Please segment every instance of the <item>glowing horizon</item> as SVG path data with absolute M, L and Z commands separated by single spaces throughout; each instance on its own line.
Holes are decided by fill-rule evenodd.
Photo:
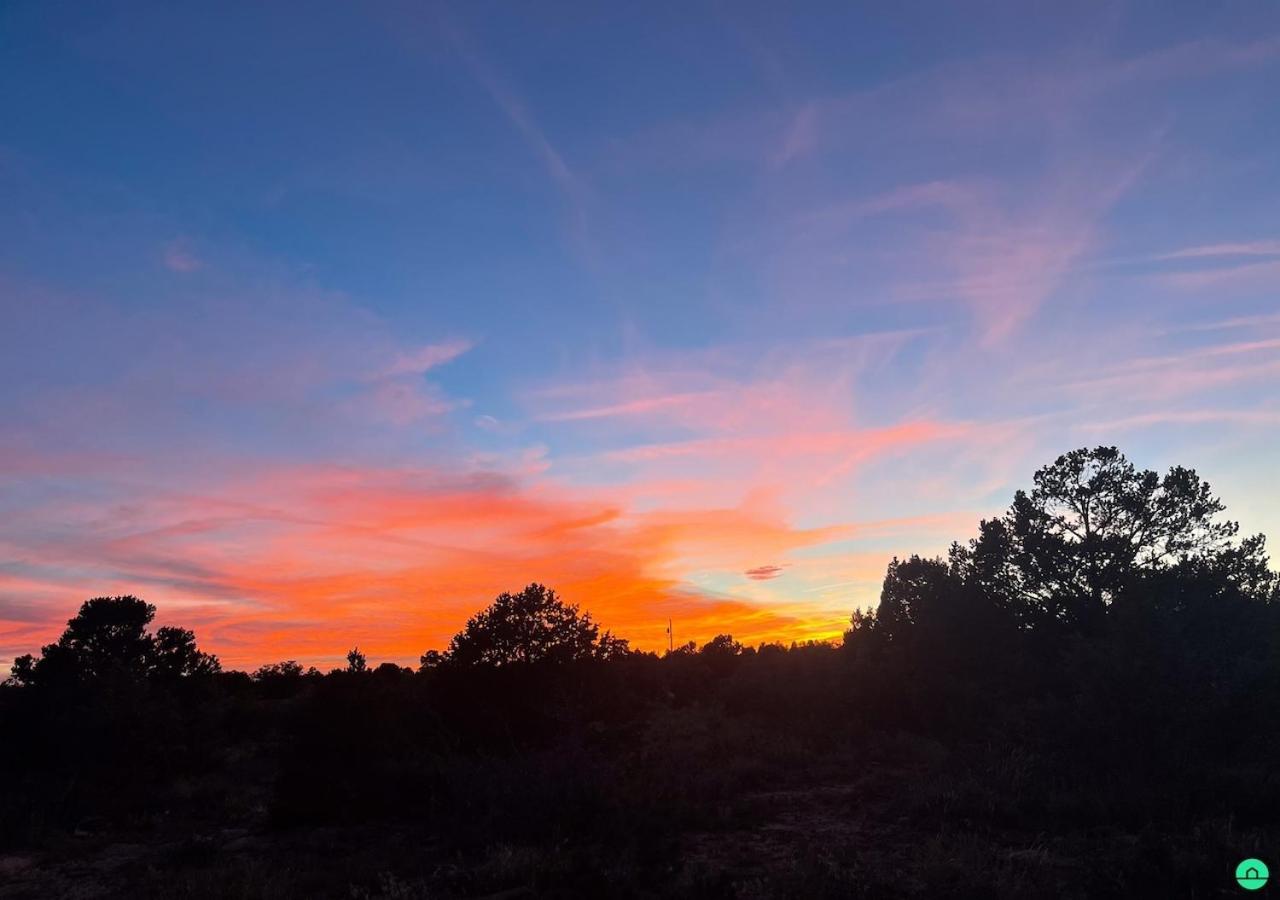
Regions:
M 0 666 L 51 641 L 88 597 L 132 592 L 158 606 L 157 622 L 195 628 L 201 646 L 237 668 L 290 658 L 328 667 L 357 643 L 372 660 L 413 664 L 499 594 L 538 580 L 641 649 L 665 648 L 668 617 L 680 642 L 727 632 L 747 643 L 831 638 L 875 598 L 891 556 L 940 553 L 1004 507 L 1037 467 L 1080 445 L 1116 444 L 1140 467 L 1194 466 L 1246 531 L 1280 539 L 1280 160 L 1275 156 L 1280 10 L 1168 7 L 1159 23 L 1106 6 L 1037 13 L 1002 5 L 997 29 L 954 12 L 707 10 L 677 22 L 638 8 L 605 18 L 568 10 L 475 12 L 318 4 L 198 12 L 106 3 L 89 10 L 39 4 L 1 10 L 0 257 Z

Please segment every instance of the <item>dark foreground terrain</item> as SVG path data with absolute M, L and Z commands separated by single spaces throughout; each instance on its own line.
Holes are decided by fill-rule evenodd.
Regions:
M 0 858 L 1 896 L 274 897 L 675 896 L 759 897 L 936 896 L 1216 896 L 1238 891 L 1228 876 L 1240 857 L 1273 855 L 1280 842 L 1280 772 L 1237 730 L 1213 750 L 1169 742 L 1169 733 L 1201 718 L 1195 707 L 1180 710 L 1180 722 L 1138 722 L 1119 740 L 1111 722 L 1063 721 L 1064 710 L 1045 707 L 1037 726 L 1062 731 L 1041 743 L 1003 717 L 995 697 L 982 725 L 952 720 L 945 709 L 912 711 L 911 690 L 897 689 L 893 701 L 858 687 L 856 665 L 839 649 L 810 647 L 738 658 L 619 661 L 494 679 L 464 698 L 444 677 L 383 672 L 296 678 L 297 684 L 214 683 L 191 714 L 149 723 L 144 709 L 128 731 L 101 722 L 75 751 L 84 781 L 19 779 L 22 787 L 48 792 L 33 819 L 22 822 L 12 794 L 5 801 L 12 848 Z M 855 710 L 876 707 L 877 725 Z
M 348 668 L 324 674 L 285 662 L 250 673 L 225 672 L 181 629 L 148 630 L 155 610 L 133 597 L 100 598 L 86 602 L 58 642 L 19 662 L 0 694 L 0 897 L 902 897 L 1240 897 L 1234 866 L 1249 855 L 1280 865 L 1280 602 L 1260 539 L 1240 539 L 1195 473 L 1175 469 L 1163 478 L 1134 470 L 1112 449 L 1067 455 L 1036 475 L 1036 487 L 947 559 L 894 561 L 876 612 L 857 612 L 842 645 L 742 646 L 726 636 L 662 656 L 634 652 L 540 584 L 497 598 L 440 653 L 425 653 L 419 670 L 369 664 L 354 650 Z

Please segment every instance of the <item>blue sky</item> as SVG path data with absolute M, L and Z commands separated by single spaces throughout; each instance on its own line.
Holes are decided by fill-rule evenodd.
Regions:
M 1001 508 L 1035 468 L 1075 445 L 1115 442 L 1142 466 L 1193 465 L 1217 487 L 1246 530 L 1280 534 L 1274 471 L 1280 424 L 1280 114 L 1280 8 L 1265 4 L 1029 4 L 707 5 L 614 9 L 567 5 L 13 3 L 0 10 L 0 660 L 36 647 L 90 594 L 136 591 L 233 661 L 339 658 L 351 641 L 401 660 L 441 641 L 494 592 L 542 579 L 644 646 L 660 642 L 669 615 L 697 639 L 725 630 L 752 639 L 829 636 L 874 596 L 890 554 L 940 551 Z

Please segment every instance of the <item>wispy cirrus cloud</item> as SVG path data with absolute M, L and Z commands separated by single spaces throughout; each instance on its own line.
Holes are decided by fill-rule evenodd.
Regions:
M 1151 276 L 1165 286 L 1189 291 L 1226 288 L 1259 290 L 1280 289 L 1280 259 L 1263 261 L 1227 262 L 1212 267 L 1193 270 L 1161 273 Z
M 691 405 L 717 396 L 713 391 L 689 392 L 643 397 L 609 405 L 565 410 L 541 414 L 537 418 L 542 421 L 553 422 L 566 422 L 635 416 L 670 409 L 674 407 Z
M 1280 411 L 1252 409 L 1244 410 L 1214 409 L 1188 410 L 1170 410 L 1147 413 L 1114 420 L 1093 422 L 1082 427 L 1087 431 L 1108 433 L 1168 425 L 1235 425 L 1268 427 L 1280 425 Z
M 588 193 L 586 181 L 568 164 L 558 147 L 553 143 L 524 100 L 480 50 L 458 21 L 443 8 L 438 7 L 438 21 L 465 67 L 477 84 L 485 91 L 531 151 L 550 180 L 562 194 L 570 211 L 572 237 L 578 244 L 586 239 L 586 208 Z
M 1149 258 L 1156 261 L 1232 257 L 1280 257 L 1280 240 L 1257 240 L 1242 242 L 1210 244 L 1187 247 L 1172 251 L 1153 255 Z
M 353 418 L 368 417 L 402 427 L 436 417 L 470 404 L 466 400 L 449 398 L 441 388 L 424 380 L 422 376 L 452 361 L 472 349 L 474 342 L 458 339 L 426 344 L 410 351 L 399 353 L 392 362 L 368 377 L 366 386 L 343 406 Z
M 1197 39 L 1127 57 L 1108 55 L 1098 46 L 1074 47 L 1032 59 L 1012 54 L 950 60 L 856 92 L 811 96 L 788 107 L 739 108 L 701 122 L 667 122 L 614 146 L 602 171 L 757 165 L 761 186 L 725 229 L 723 277 L 733 288 L 749 278 L 789 314 L 821 319 L 840 309 L 875 307 L 897 300 L 932 306 L 957 304 L 969 310 L 985 345 L 1009 341 L 1059 298 L 1080 285 L 1082 264 L 1106 247 L 1109 221 L 1118 206 L 1164 163 L 1177 119 L 1168 104 L 1150 103 L 1150 95 L 1196 80 L 1243 77 L 1280 60 L 1274 36 L 1253 40 Z M 988 160 L 1018 158 L 993 177 Z M 921 146 L 947 145 L 947 159 L 920 151 Z M 1183 283 L 1196 287 L 1210 276 L 1188 276 Z M 885 191 L 885 172 L 900 186 Z M 1258 245 L 1233 248 L 1252 253 L 1267 249 Z
M 389 378 L 411 375 L 420 375 L 446 364 L 466 353 L 474 347 L 474 342 L 460 339 L 453 339 L 443 342 L 427 344 L 414 350 L 399 354 L 394 361 L 378 372 L 378 377 Z
M 368 420 L 403 427 L 440 416 L 467 405 L 467 401 L 451 399 L 439 387 L 416 380 L 396 379 L 380 379 L 338 408 L 355 420 Z
M 1240 383 L 1256 382 L 1280 372 L 1280 338 L 1260 338 L 1255 340 L 1235 341 L 1182 348 L 1174 352 L 1148 356 L 1140 356 L 1108 366 L 1095 376 L 1071 381 L 1064 385 L 1067 389 L 1115 396 L 1115 392 L 1122 391 L 1126 396 L 1148 398 L 1202 394 Z
M 1216 331 L 1257 328 L 1280 324 L 1280 313 L 1266 313 L 1257 315 L 1235 316 L 1208 321 L 1190 323 L 1165 329 L 1167 333 Z
M 202 286 L 172 290 L 173 302 L 132 310 L 100 302 L 88 295 L 62 294 L 31 303 L 20 299 L 38 290 L 21 284 L 10 287 L 16 313 L 9 319 L 14 346 L 7 360 L 31 386 L 9 400 L 10 415 L 51 441 L 56 433 L 66 446 L 75 446 L 74 433 L 94 429 L 100 452 L 107 452 L 117 434 L 124 443 L 165 421 L 184 424 L 177 430 L 197 447 L 213 442 L 265 442 L 294 435 L 325 442 L 340 424 L 398 428 L 466 405 L 465 399 L 452 397 L 422 377 L 468 351 L 473 343 L 459 338 L 414 345 L 393 333 L 386 323 L 342 294 L 321 291 L 306 283 L 280 283 L 237 274 L 219 274 L 236 285 L 231 296 Z M 79 377 L 101 341 L 137 348 L 91 378 Z M 213 423 L 258 416 L 253 431 L 218 427 Z
M 772 463 L 794 458 L 834 458 L 837 462 L 836 472 L 845 471 L 857 461 L 896 446 L 905 446 L 957 436 L 963 433 L 964 427 L 960 424 L 919 421 L 878 428 L 800 432 L 741 437 L 705 438 L 643 445 L 605 452 L 605 459 L 624 462 L 644 462 L 678 458 L 767 460 Z

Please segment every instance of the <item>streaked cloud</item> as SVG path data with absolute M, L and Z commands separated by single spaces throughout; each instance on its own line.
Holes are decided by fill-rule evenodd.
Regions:
M 1250 289 L 1273 290 L 1280 289 L 1280 260 L 1270 260 L 1233 263 L 1226 263 L 1209 268 L 1163 273 L 1155 277 L 1164 285 L 1183 290 L 1226 289 Z
M 1153 255 L 1152 260 L 1173 260 L 1230 257 L 1245 257 L 1260 256 L 1267 257 L 1280 256 L 1280 240 L 1259 240 L 1244 242 L 1213 244 L 1188 247 L 1165 253 Z
M 379 373 L 380 377 L 391 378 L 407 375 L 420 375 L 450 362 L 470 350 L 474 345 L 471 341 L 455 340 L 438 343 L 428 344 L 398 356 L 393 362 Z
M 1143 414 L 1115 420 L 1097 422 L 1084 426 L 1086 430 L 1098 432 L 1113 432 L 1167 425 L 1237 425 L 1267 427 L 1280 426 L 1280 410 L 1234 410 L 1214 409 L 1210 410 L 1175 410 Z

